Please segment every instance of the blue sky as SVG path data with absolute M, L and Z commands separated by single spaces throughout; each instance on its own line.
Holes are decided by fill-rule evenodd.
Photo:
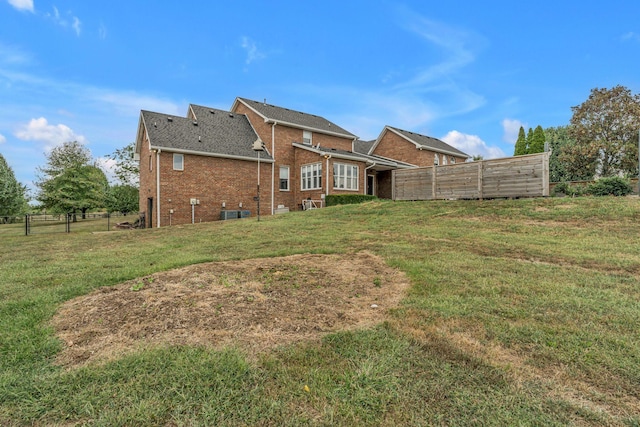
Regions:
M 24 0 L 0 0 L 0 150 L 21 183 L 32 186 L 37 166 L 45 165 L 45 152 L 67 140 L 84 142 L 95 158 L 102 158 L 135 139 L 140 109 L 184 115 L 190 102 L 228 110 L 238 95 L 325 117 L 364 139 L 375 139 L 386 124 L 439 138 L 472 155 L 480 154 L 487 158 L 511 155 L 519 127 L 556 126 L 568 124 L 572 107 L 586 100 L 592 88 L 622 85 L 640 93 L 640 2 L 611 0 L 607 2 L 542 0 L 534 2 L 492 1 L 487 2 L 363 1 L 199 1 L 180 3 L 112 0 L 108 2 Z

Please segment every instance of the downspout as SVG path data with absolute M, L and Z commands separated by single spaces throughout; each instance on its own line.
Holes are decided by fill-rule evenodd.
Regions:
M 275 178 L 275 129 L 277 122 L 272 123 L 272 138 L 271 155 L 273 160 L 272 164 L 271 183 L 271 215 L 274 215 L 274 204 L 275 190 L 274 186 Z
M 329 160 L 330 160 L 332 156 L 330 155 L 326 155 L 325 153 L 326 165 L 326 186 L 325 195 L 328 196 L 329 194 Z
M 377 163 L 375 162 L 374 161 L 371 165 L 371 166 L 366 167 L 364 171 L 364 184 L 365 190 L 364 194 L 366 195 L 368 192 L 368 179 L 367 170 L 376 166 Z
M 161 225 L 160 220 L 161 215 L 160 214 L 160 205 L 161 207 L 160 200 L 160 157 L 161 149 L 157 149 L 156 154 L 156 198 L 157 220 L 157 228 L 160 228 Z

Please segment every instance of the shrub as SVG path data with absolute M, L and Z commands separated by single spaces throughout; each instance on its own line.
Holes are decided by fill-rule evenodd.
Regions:
M 625 196 L 633 192 L 632 187 L 628 179 L 617 177 L 604 177 L 606 178 L 601 178 L 587 187 L 587 193 L 588 193 L 594 196 L 606 196 L 610 195 L 617 196 Z
M 333 206 L 347 204 L 356 204 L 377 199 L 377 196 L 358 194 L 342 194 L 338 195 L 326 195 L 326 206 Z
M 553 190 L 553 196 L 561 196 L 565 195 L 573 197 L 580 196 L 585 194 L 585 187 L 581 185 L 572 185 L 568 182 L 564 181 L 556 184 Z

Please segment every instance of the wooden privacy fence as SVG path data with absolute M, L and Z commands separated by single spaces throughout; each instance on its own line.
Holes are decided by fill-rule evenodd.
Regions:
M 412 169 L 394 170 L 392 176 L 392 200 L 468 199 L 498 198 L 509 197 L 536 197 L 549 195 L 549 153 L 536 154 L 448 165 L 416 168 Z

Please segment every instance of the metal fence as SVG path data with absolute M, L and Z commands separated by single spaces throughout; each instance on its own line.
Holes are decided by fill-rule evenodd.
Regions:
M 144 214 L 135 213 L 124 215 L 117 213 L 70 213 L 68 214 L 28 214 L 23 216 L 9 217 L 0 217 L 0 235 L 27 235 L 54 233 L 89 232 L 100 232 L 131 229 L 136 228 L 144 228 Z

